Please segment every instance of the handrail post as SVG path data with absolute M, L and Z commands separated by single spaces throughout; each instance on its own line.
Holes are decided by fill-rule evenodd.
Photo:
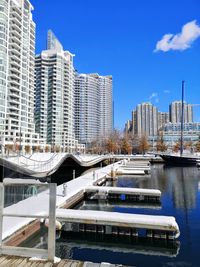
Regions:
M 48 260 L 50 261 L 54 261 L 55 253 L 55 246 L 56 240 L 55 242 L 56 235 L 55 230 L 56 232 L 56 194 L 57 184 L 55 183 L 50 183 L 49 186 L 49 219 L 48 238 Z
M 0 184 L 0 255 L 2 252 L 2 242 L 3 226 L 3 217 L 4 201 L 4 186 L 2 181 Z

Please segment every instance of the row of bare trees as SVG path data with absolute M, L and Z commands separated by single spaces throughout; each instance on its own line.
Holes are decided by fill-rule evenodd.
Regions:
M 101 138 L 97 139 L 90 143 L 90 145 L 87 150 L 86 152 L 101 154 L 105 153 L 124 154 L 130 154 L 139 153 L 143 154 L 151 150 L 156 149 L 156 151 L 160 152 L 164 152 L 168 150 L 168 146 L 165 142 L 162 133 L 160 133 L 158 137 L 154 148 L 150 144 L 146 136 L 142 136 L 140 137 L 136 135 L 128 134 L 123 134 L 116 130 L 107 138 Z M 190 141 L 186 142 L 184 142 L 183 147 L 184 145 L 184 149 L 200 152 L 200 138 L 199 141 L 198 141 L 194 143 Z M 171 150 L 177 153 L 180 149 L 180 141 L 179 141 L 173 145 L 170 149 Z
M 122 154 L 141 153 L 145 154 L 144 153 L 148 151 L 150 146 L 145 135 L 139 138 L 138 136 L 134 136 L 130 134 L 122 134 L 118 131 L 116 130 L 107 138 L 101 138 L 97 139 L 92 142 L 91 143 L 87 150 L 87 152 L 101 154 L 105 153 Z
M 156 151 L 160 152 L 164 152 L 168 150 L 168 147 L 165 142 L 162 133 L 160 133 L 157 139 L 155 148 L 151 146 L 146 136 L 142 136 L 140 137 L 136 135 L 128 134 L 123 134 L 116 130 L 107 138 L 100 138 L 95 140 L 89 144 L 86 148 L 86 152 L 97 154 L 111 153 L 114 154 L 131 154 L 138 153 L 143 154 L 150 150 L 156 149 Z M 55 152 L 57 153 L 62 152 L 60 146 L 55 146 L 51 147 L 47 145 L 42 149 L 39 145 L 32 147 L 29 145 L 25 145 L 24 150 L 25 154 L 29 154 L 32 152 Z M 200 152 L 200 137 L 199 140 L 194 143 L 190 141 L 183 143 L 184 148 L 191 151 Z M 5 152 L 9 155 L 10 151 L 11 152 L 19 153 L 22 149 L 21 145 L 16 144 L 6 144 L 5 147 Z M 177 152 L 180 150 L 180 140 L 171 147 L 172 151 Z

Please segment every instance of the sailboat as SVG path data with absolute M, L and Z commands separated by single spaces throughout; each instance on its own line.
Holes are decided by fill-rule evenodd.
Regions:
M 180 146 L 180 155 L 166 154 L 160 154 L 160 157 L 164 160 L 166 164 L 176 166 L 182 166 L 195 165 L 197 164 L 197 160 L 200 160 L 200 158 L 194 155 L 183 154 L 183 133 L 184 115 L 184 87 L 185 81 L 182 81 L 182 96 L 181 119 L 181 127 Z

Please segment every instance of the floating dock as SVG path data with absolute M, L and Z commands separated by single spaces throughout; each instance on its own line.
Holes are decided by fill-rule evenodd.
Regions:
M 77 229 L 81 231 L 90 231 L 98 233 L 98 232 L 106 234 L 114 234 L 138 236 L 141 229 L 146 230 L 146 236 L 151 238 L 155 238 L 174 239 L 178 238 L 180 234 L 179 228 L 174 217 L 168 216 L 142 215 L 125 213 L 111 212 L 102 211 L 82 210 L 77 210 L 57 208 L 56 211 L 56 220 L 60 222 L 73 223 L 78 225 Z M 27 212 L 19 211 L 16 215 L 14 214 L 4 213 L 4 216 L 21 217 L 27 217 Z M 48 212 L 41 212 L 40 214 L 31 216 L 29 217 L 42 218 L 48 218 Z
M 161 195 L 161 191 L 156 189 L 149 189 L 133 188 L 117 187 L 113 187 L 101 186 L 103 187 L 95 186 L 89 186 L 84 189 L 84 194 L 86 198 L 90 195 L 91 197 L 91 194 L 95 195 L 93 198 L 94 200 L 96 195 L 96 199 L 109 199 L 114 200 L 112 199 L 134 201 L 155 202 L 160 202 Z
M 128 235 L 133 236 L 139 236 L 139 230 L 146 230 L 146 236 L 149 237 L 154 238 L 175 239 L 179 237 L 180 233 L 178 225 L 174 217 L 168 216 L 143 215 L 113 212 L 82 210 L 56 209 L 56 216 L 57 220 L 61 222 L 72 223 L 78 224 L 80 231 L 87 231 L 106 234 Z
M 130 161 L 124 160 L 122 164 L 123 165 L 120 165 L 116 172 L 118 173 L 116 174 L 125 174 L 140 175 L 149 174 L 151 172 L 150 163 L 149 161 Z

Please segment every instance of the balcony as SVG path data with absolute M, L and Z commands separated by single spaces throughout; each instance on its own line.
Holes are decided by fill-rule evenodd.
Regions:
M 19 88 L 20 84 L 19 80 L 13 79 L 12 80 L 12 76 L 11 78 L 10 76 L 9 83 L 13 90 L 15 89 L 16 90 L 21 90 Z
M 20 57 L 16 56 L 16 54 L 13 54 L 13 50 L 12 53 L 10 55 L 12 61 L 12 63 L 15 62 L 17 62 L 15 63 L 19 65 L 20 63 Z
M 16 10 L 12 10 L 11 13 L 11 18 L 15 18 L 19 20 L 20 22 L 21 20 L 21 12 L 17 12 Z
M 19 57 L 21 57 L 21 51 L 19 50 L 17 45 L 16 44 L 12 45 L 14 44 L 11 45 L 10 43 L 9 48 L 11 51 L 12 49 L 12 53 Z

